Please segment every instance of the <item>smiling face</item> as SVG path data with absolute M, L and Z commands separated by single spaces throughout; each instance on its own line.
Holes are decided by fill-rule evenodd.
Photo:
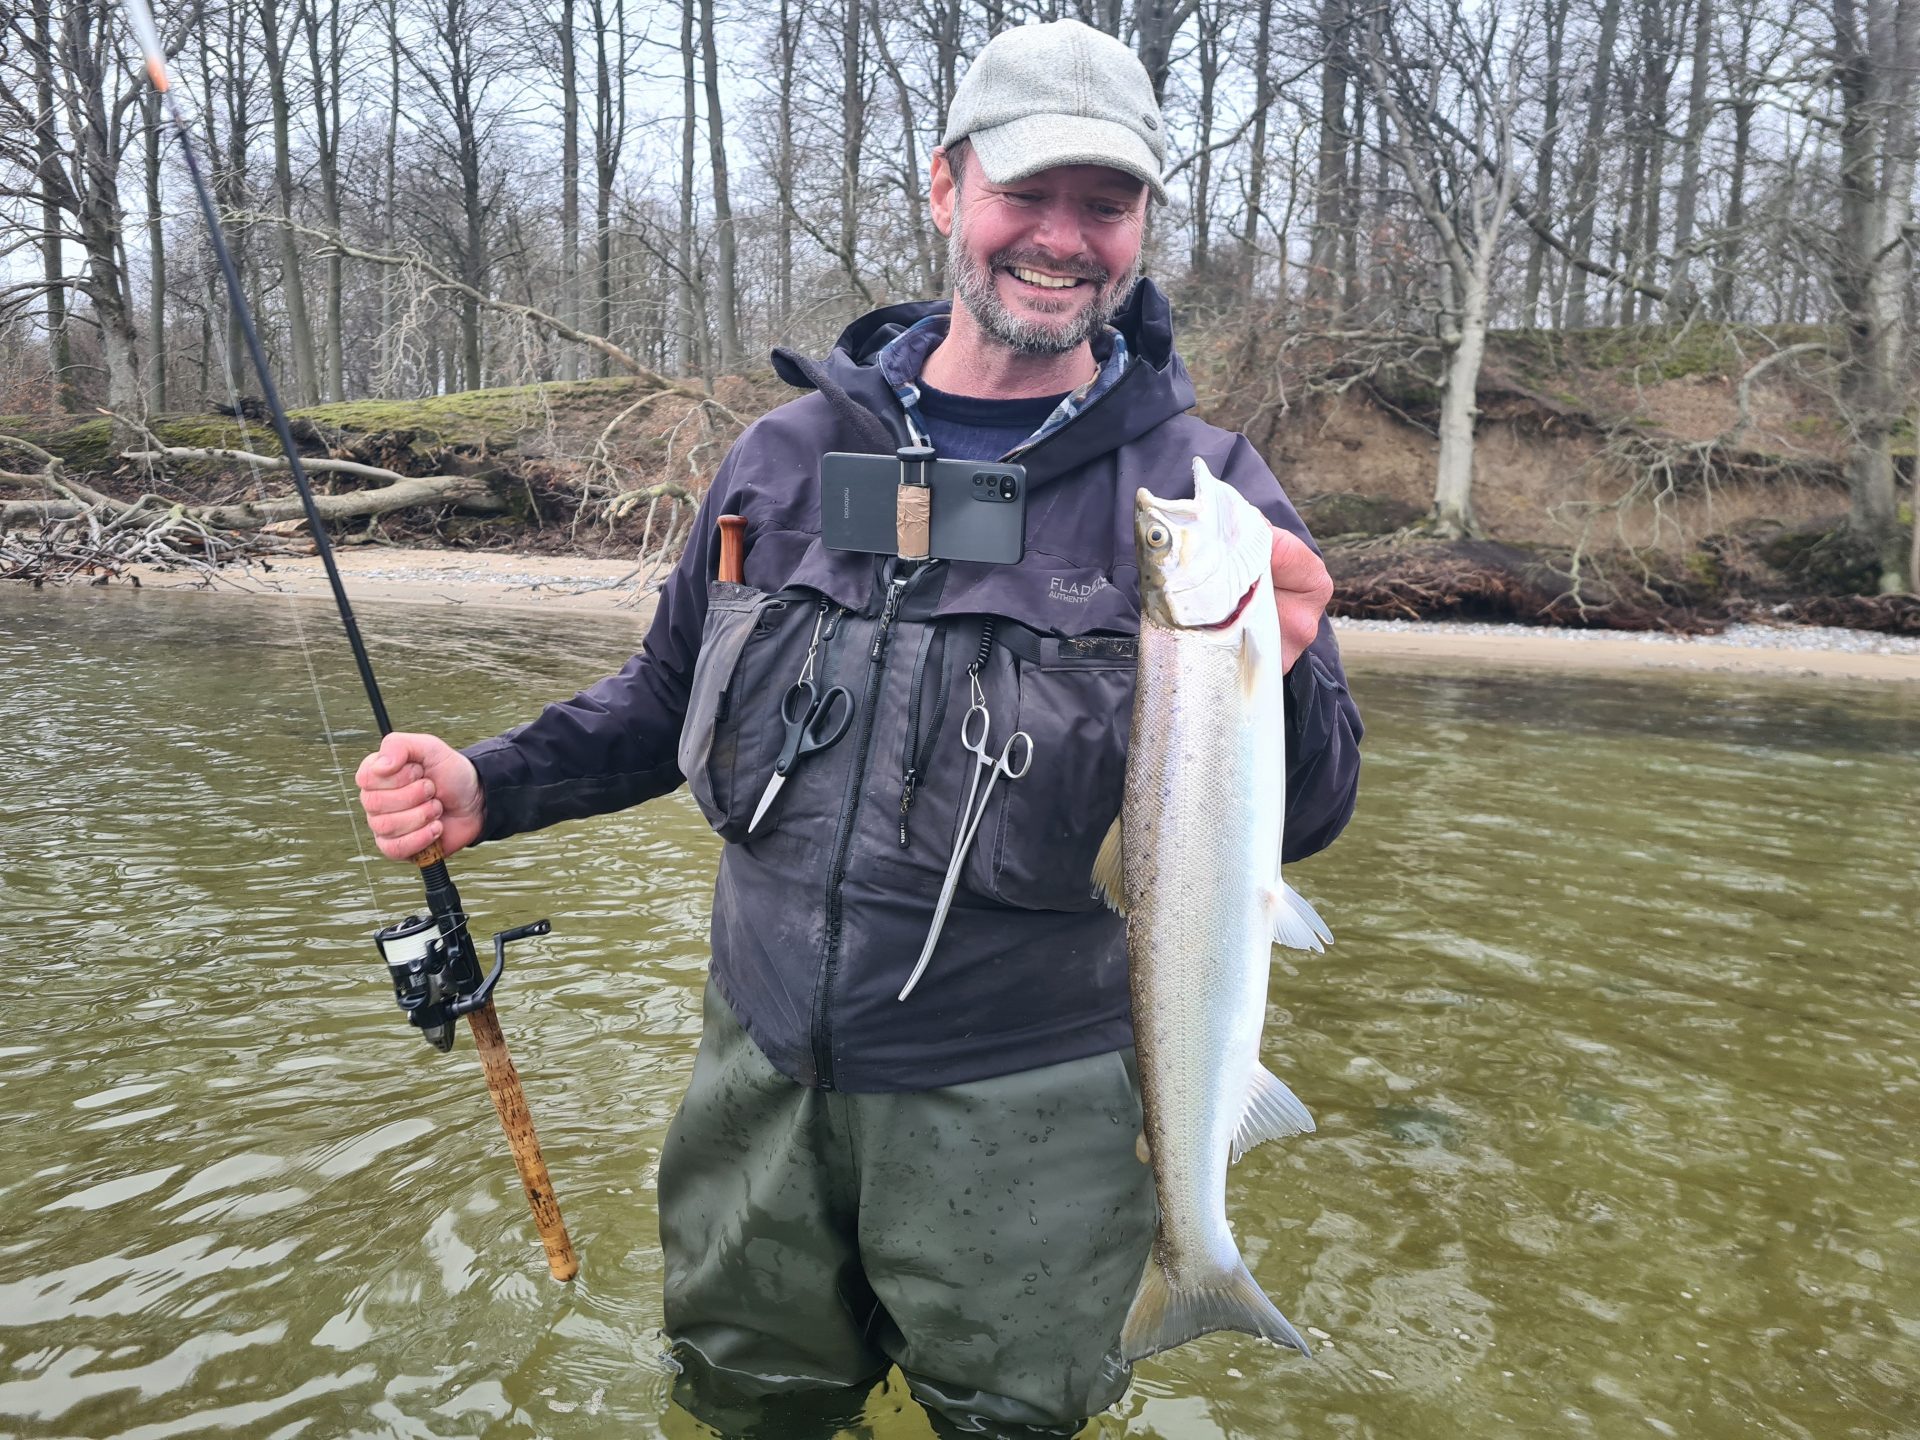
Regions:
M 1094 165 L 1059 166 L 1002 186 L 988 181 L 970 147 L 960 147 L 964 176 L 956 175 L 944 152 L 936 153 L 931 200 L 935 223 L 948 238 L 948 261 L 957 299 L 987 338 L 1007 349 L 1024 355 L 1057 355 L 1072 351 L 1095 336 L 1125 300 L 1138 276 L 1147 200 L 1145 183 L 1121 171 Z

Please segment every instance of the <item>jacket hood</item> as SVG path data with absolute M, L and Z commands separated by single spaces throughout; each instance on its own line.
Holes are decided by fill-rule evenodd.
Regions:
M 1139 437 L 1160 423 L 1193 407 L 1197 401 L 1190 377 L 1174 349 L 1171 310 L 1166 297 L 1150 279 L 1141 278 L 1111 323 L 1127 340 L 1129 360 L 1124 377 L 1091 407 L 1102 415 L 1099 425 L 1082 424 L 1086 412 L 1021 456 L 1031 485 L 1043 484 Z M 880 419 L 893 445 L 881 444 L 878 432 L 852 418 L 848 426 L 868 452 L 885 453 L 910 441 L 898 401 L 876 363 L 881 348 L 927 315 L 951 313 L 951 300 L 904 302 L 874 310 L 847 325 L 823 365 L 782 347 L 772 351 L 773 367 L 782 380 L 799 388 L 819 390 L 844 416 L 846 402 Z

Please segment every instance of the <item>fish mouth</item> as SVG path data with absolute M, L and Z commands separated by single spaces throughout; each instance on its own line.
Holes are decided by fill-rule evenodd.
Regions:
M 1228 616 L 1222 620 L 1193 628 L 1212 630 L 1225 630 L 1241 619 L 1260 588 L 1257 577 Z

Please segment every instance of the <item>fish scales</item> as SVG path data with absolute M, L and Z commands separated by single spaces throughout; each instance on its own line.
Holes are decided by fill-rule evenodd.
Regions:
M 1145 1139 L 1161 1209 L 1155 1245 L 1122 1338 L 1129 1362 L 1216 1329 L 1241 1329 L 1306 1351 L 1305 1342 L 1251 1279 L 1226 1219 L 1227 1166 L 1251 1143 L 1312 1128 L 1303 1106 L 1259 1064 L 1271 948 L 1276 932 L 1316 949 L 1325 927 L 1279 880 L 1286 770 L 1282 652 L 1268 564 L 1269 530 L 1251 505 L 1196 463 L 1194 502 L 1163 501 L 1142 492 L 1136 513 L 1143 581 L 1143 615 L 1125 797 L 1116 853 L 1103 852 L 1100 883 L 1126 913 L 1134 1026 L 1145 1114 Z
M 1251 874 L 1274 875 L 1280 834 L 1277 808 L 1254 797 L 1278 794 L 1285 781 L 1278 708 L 1267 725 L 1262 706 L 1243 695 L 1236 639 L 1146 625 L 1141 636 L 1140 689 L 1130 746 L 1155 784 L 1140 786 L 1127 799 L 1123 832 L 1127 875 L 1142 875 L 1143 887 L 1129 910 L 1129 952 L 1146 962 L 1131 965 L 1133 1011 L 1143 1087 L 1152 1091 L 1146 1134 L 1159 1192 L 1166 1201 L 1162 1261 L 1174 1279 L 1197 1263 L 1216 1267 L 1238 1258 L 1222 1205 L 1231 1141 L 1245 1103 L 1263 1024 L 1272 927 Z

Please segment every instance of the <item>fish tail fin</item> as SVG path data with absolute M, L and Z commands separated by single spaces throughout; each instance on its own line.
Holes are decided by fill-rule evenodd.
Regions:
M 1157 1258 L 1150 1258 L 1123 1328 L 1120 1347 L 1127 1365 L 1212 1332 L 1234 1331 L 1255 1335 L 1311 1355 L 1307 1342 L 1259 1287 L 1241 1260 L 1233 1271 L 1220 1271 L 1199 1286 L 1173 1287 Z

